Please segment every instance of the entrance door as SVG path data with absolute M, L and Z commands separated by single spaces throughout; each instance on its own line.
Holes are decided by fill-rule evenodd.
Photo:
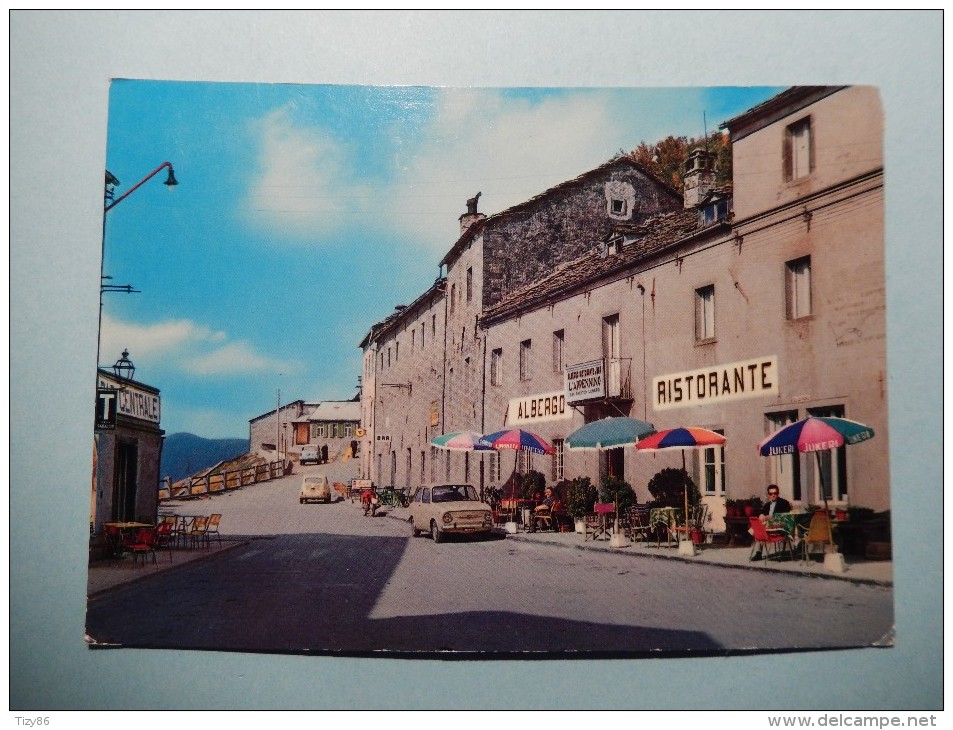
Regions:
M 119 442 L 117 449 L 117 458 L 114 490 L 112 504 L 112 520 L 117 521 L 135 521 L 136 515 L 138 456 L 137 442 Z

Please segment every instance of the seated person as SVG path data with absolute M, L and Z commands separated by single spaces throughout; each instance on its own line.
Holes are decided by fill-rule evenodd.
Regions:
M 534 521 L 537 529 L 548 523 L 553 526 L 555 526 L 552 521 L 554 506 L 558 504 L 558 499 L 552 487 L 545 487 L 545 496 L 541 503 L 534 508 Z

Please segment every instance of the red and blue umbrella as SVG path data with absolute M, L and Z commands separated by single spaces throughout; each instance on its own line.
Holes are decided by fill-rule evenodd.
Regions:
M 874 430 L 864 424 L 844 418 L 810 416 L 799 421 L 786 425 L 767 437 L 758 444 L 759 453 L 763 456 L 775 456 L 788 454 L 814 452 L 817 458 L 818 472 L 825 503 L 825 511 L 827 507 L 827 487 L 824 483 L 824 473 L 821 467 L 820 452 L 861 443 L 874 437 Z
M 861 423 L 844 418 L 811 416 L 794 423 L 788 424 L 766 438 L 758 445 L 759 453 L 763 456 L 771 456 L 804 452 L 816 452 L 830 450 L 846 445 L 853 445 L 873 438 L 874 432 L 872 428 Z
M 671 429 L 667 429 L 648 436 L 636 443 L 636 448 L 640 450 L 652 450 L 673 449 L 682 450 L 682 467 L 685 472 L 685 450 L 721 446 L 726 442 L 725 436 L 714 431 L 696 427 L 678 427 Z M 688 506 L 687 483 L 684 491 L 686 526 L 688 523 Z
M 471 431 L 458 431 L 448 433 L 435 437 L 430 440 L 431 444 L 439 448 L 458 451 L 487 450 L 491 450 L 491 447 L 482 443 L 482 434 Z
M 481 443 L 490 448 L 497 450 L 522 450 L 540 454 L 550 454 L 554 453 L 553 447 L 545 440 L 537 434 L 520 429 L 509 429 L 482 436 Z

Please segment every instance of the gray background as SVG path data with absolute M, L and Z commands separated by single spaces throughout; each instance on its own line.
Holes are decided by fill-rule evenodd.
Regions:
M 10 486 L 10 709 L 55 709 L 590 708 L 645 709 L 678 708 L 860 710 L 936 709 L 942 707 L 941 437 L 942 247 L 942 15 L 939 11 L 473 12 L 10 12 L 11 147 Z M 590 86 L 872 84 L 881 87 L 886 118 L 886 218 L 888 305 L 888 366 L 897 622 L 896 648 L 747 657 L 657 660 L 454 662 L 318 658 L 200 652 L 87 651 L 83 642 L 88 486 L 91 466 L 92 376 L 95 365 L 102 194 L 109 78 L 470 86 Z M 359 687 L 379 687 L 370 700 Z

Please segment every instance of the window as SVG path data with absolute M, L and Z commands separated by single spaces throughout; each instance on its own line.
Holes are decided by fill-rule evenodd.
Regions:
M 449 482 L 451 474 L 451 451 L 447 450 L 445 452 L 445 480 Z
M 432 336 L 435 336 L 436 332 L 436 321 L 437 317 L 435 313 L 433 316 L 432 314 Z
M 420 451 L 420 483 L 423 484 L 426 480 L 426 451 Z
M 391 451 L 390 468 L 390 476 L 388 486 L 394 486 L 396 482 L 397 458 L 396 451 Z
M 456 291 L 456 287 L 455 283 L 451 284 L 450 293 L 450 297 L 449 308 L 450 314 L 453 314 L 455 309 Z
M 344 437 L 347 438 L 351 438 L 353 431 L 353 426 L 351 425 L 345 425 L 344 428 Z
M 405 487 L 409 489 L 411 485 L 412 463 L 412 452 L 411 448 L 408 448 L 406 458 L 406 474 Z
M 472 267 L 468 267 L 466 271 L 466 300 L 468 303 L 472 301 L 473 293 L 473 276 Z
M 493 349 L 491 354 L 490 379 L 491 385 L 497 386 L 501 384 L 502 372 L 502 362 L 503 352 L 501 348 Z
M 423 349 L 425 345 L 425 323 L 421 322 L 421 340 L 420 345 L 421 349 Z
M 809 461 L 810 467 L 813 471 L 813 501 L 817 504 L 823 504 L 826 496 L 827 500 L 837 502 L 845 502 L 848 496 L 847 489 L 846 446 L 842 446 L 833 450 L 817 451 Z M 845 412 L 843 406 L 832 406 L 832 407 L 808 409 L 808 416 L 845 418 Z
M 520 380 L 523 381 L 530 379 L 531 373 L 530 365 L 531 351 L 531 340 L 525 340 L 520 342 L 519 361 L 519 366 Z
M 552 472 L 552 479 L 557 482 L 564 479 L 564 439 L 554 439 L 552 442 L 553 451 Z
M 526 474 L 532 471 L 532 452 L 521 449 L 516 451 L 517 471 L 520 474 Z
M 464 452 L 464 477 L 463 482 L 470 482 L 470 452 Z
M 394 359 L 395 363 L 399 360 L 399 342 L 395 342 L 395 355 Z
M 557 373 L 562 372 L 564 365 L 564 356 L 565 334 L 564 330 L 558 330 L 553 333 L 553 371 Z
M 720 495 L 725 493 L 725 459 L 723 446 L 717 446 L 703 449 L 700 454 L 703 482 L 703 492 L 707 495 Z M 724 431 L 720 429 L 714 429 L 716 433 L 724 435 Z
M 322 424 L 313 424 L 313 438 L 325 438 L 325 426 Z
M 798 454 L 785 454 L 768 457 L 768 482 L 779 486 L 781 496 L 792 501 L 802 501 L 800 458 Z M 766 414 L 765 436 L 773 433 L 784 426 L 798 420 L 798 412 L 794 410 Z
M 811 125 L 811 117 L 806 117 L 786 127 L 783 154 L 785 181 L 792 181 L 809 175 L 814 167 L 814 154 Z
M 416 345 L 415 341 L 416 339 L 415 334 L 416 330 L 412 330 L 411 333 L 411 347 L 412 351 L 414 349 Z
M 436 481 L 436 472 L 438 456 L 438 448 L 434 446 L 431 446 L 430 451 L 430 482 L 432 483 Z
M 501 461 L 498 454 L 494 451 L 489 454 L 489 461 L 490 481 L 495 482 L 499 482 L 501 479 Z
M 713 284 L 696 290 L 695 295 L 695 340 L 701 342 L 714 339 L 715 335 L 715 323 L 714 314 L 715 292 Z
M 617 215 L 625 215 L 627 211 L 626 200 L 613 198 L 610 202 L 610 209 L 612 214 Z
M 387 364 L 389 368 L 391 364 L 391 349 L 389 346 L 387 349 Z
M 811 288 L 811 260 L 809 255 L 786 263 L 786 313 L 788 319 L 795 319 L 808 316 L 812 313 Z

